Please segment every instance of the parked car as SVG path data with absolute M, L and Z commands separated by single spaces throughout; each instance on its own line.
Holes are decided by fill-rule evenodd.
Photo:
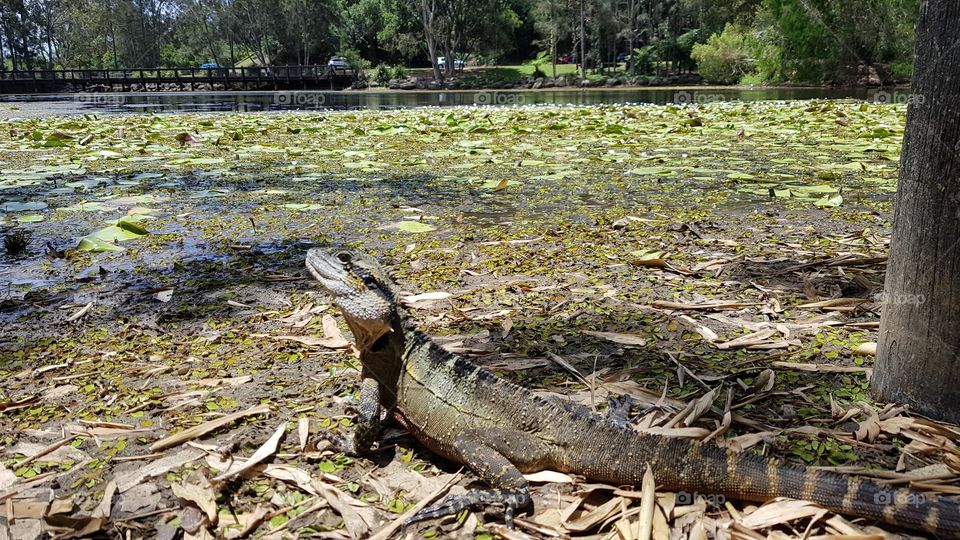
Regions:
M 563 64 L 571 63 L 572 61 L 572 55 L 570 54 L 562 54 L 558 59 L 558 63 Z
M 622 52 L 617 55 L 616 60 L 618 62 L 624 62 L 629 60 L 630 56 L 627 52 Z
M 454 69 L 458 71 L 462 70 L 466 67 L 466 62 L 461 59 L 454 59 Z M 437 63 L 439 68 L 445 69 L 446 65 L 446 58 L 441 56 L 437 58 Z
M 328 61 L 327 65 L 337 70 L 344 70 L 349 69 L 349 65 L 346 60 L 342 57 L 338 56 L 333 56 Z
M 199 66 L 200 69 L 215 69 L 223 67 L 218 64 L 218 63 L 213 62 L 211 63 L 204 63 Z

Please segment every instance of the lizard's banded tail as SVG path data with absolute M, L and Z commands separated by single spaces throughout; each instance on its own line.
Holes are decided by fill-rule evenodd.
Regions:
M 608 457 L 616 456 L 622 465 L 629 465 L 632 475 L 608 480 L 638 483 L 647 463 L 651 465 L 657 483 L 666 489 L 707 494 L 718 494 L 743 500 L 764 501 L 777 497 L 786 497 L 812 501 L 834 512 L 868 518 L 901 527 L 923 530 L 945 537 L 960 538 L 960 497 L 938 495 L 905 488 L 895 488 L 863 477 L 813 469 L 763 458 L 749 453 L 732 453 L 712 444 L 700 444 L 674 438 L 661 443 L 663 451 L 654 454 L 641 450 L 651 444 L 646 435 L 632 441 L 633 447 L 611 449 Z
M 902 527 L 925 530 L 938 535 L 960 538 L 960 497 L 947 497 L 906 488 L 896 488 L 863 477 L 813 469 L 762 458 L 752 454 L 732 454 L 715 447 L 704 445 L 698 450 L 709 453 L 716 452 L 725 465 L 729 481 L 724 494 L 752 500 L 767 500 L 774 497 L 786 497 L 811 501 L 838 513 L 875 519 L 882 522 Z
M 838 513 L 875 519 L 882 522 L 902 527 L 925 530 L 940 535 L 951 537 L 960 537 L 960 498 L 940 496 L 907 488 L 897 488 L 855 475 L 847 475 L 773 462 L 768 463 L 763 460 L 749 460 L 762 462 L 768 469 L 767 475 L 771 495 L 809 500 Z

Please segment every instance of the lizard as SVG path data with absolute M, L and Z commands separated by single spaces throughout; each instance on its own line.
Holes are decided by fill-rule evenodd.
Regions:
M 736 453 L 711 443 L 646 434 L 569 401 L 543 398 L 524 387 L 498 377 L 460 355 L 448 352 L 419 329 L 401 304 L 394 277 L 373 258 L 362 253 L 334 248 L 311 248 L 305 257 L 307 270 L 332 298 L 353 333 L 361 364 L 358 416 L 352 436 L 327 435 L 347 454 L 360 455 L 371 452 L 378 439 L 381 421 L 390 415 L 428 449 L 449 460 L 468 466 L 489 489 L 473 489 L 460 496 L 450 496 L 410 517 L 406 524 L 458 513 L 465 508 L 502 507 L 506 524 L 511 527 L 514 513 L 533 506 L 525 474 L 546 469 L 577 474 L 591 480 L 621 485 L 638 485 L 649 465 L 657 485 L 664 490 L 706 493 L 761 503 L 779 497 L 807 500 L 835 512 L 950 537 L 960 537 L 960 498 L 936 495 L 908 488 L 893 488 L 864 477 L 811 468 L 746 452 Z

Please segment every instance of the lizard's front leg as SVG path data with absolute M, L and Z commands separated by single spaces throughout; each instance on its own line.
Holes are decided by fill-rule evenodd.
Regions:
M 375 378 L 362 374 L 359 403 L 357 410 L 358 414 L 355 424 L 355 429 L 352 435 L 344 437 L 331 433 L 322 433 L 321 437 L 332 442 L 333 446 L 348 455 L 355 456 L 371 453 L 370 452 L 379 435 L 381 418 L 380 386 Z
M 472 430 L 456 436 L 454 448 L 461 462 L 465 464 L 494 489 L 482 490 L 471 490 L 461 496 L 448 496 L 437 504 L 422 510 L 405 522 L 404 526 L 420 521 L 455 514 L 466 508 L 482 507 L 493 505 L 503 506 L 506 525 L 511 528 L 515 511 L 530 506 L 532 502 L 527 481 L 516 467 L 496 446 L 505 441 L 510 445 L 511 432 L 498 433 L 496 437 L 484 439 L 478 432 Z M 513 446 L 515 451 L 525 446 L 522 438 L 518 438 Z

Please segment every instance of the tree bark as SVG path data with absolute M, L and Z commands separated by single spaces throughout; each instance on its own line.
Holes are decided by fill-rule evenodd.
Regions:
M 892 240 L 887 271 L 878 352 L 872 386 L 879 398 L 908 404 L 919 412 L 945 421 L 960 422 L 960 152 L 960 47 L 956 47 L 956 28 L 960 27 L 960 3 L 955 0 L 924 0 L 921 5 L 913 77 L 913 93 L 909 104 L 901 161 Z
M 586 41 L 585 22 L 586 14 L 584 0 L 580 0 L 579 4 L 580 16 L 579 26 L 580 40 L 580 57 L 581 77 L 586 79 L 586 68 L 587 64 L 586 57 Z
M 437 8 L 435 0 L 415 0 L 415 5 L 421 21 L 424 32 L 424 36 L 432 65 L 432 69 L 435 82 L 442 82 L 442 76 L 437 62 L 436 45 L 436 38 L 434 24 Z

